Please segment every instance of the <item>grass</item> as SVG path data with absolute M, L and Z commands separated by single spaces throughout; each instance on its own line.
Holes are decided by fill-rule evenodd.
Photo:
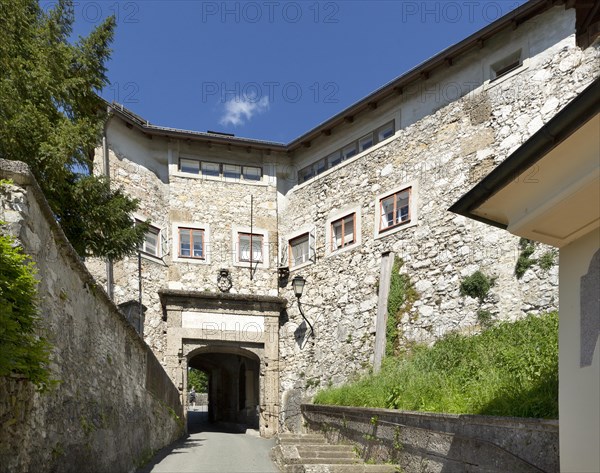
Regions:
M 558 418 L 558 313 L 553 313 L 542 316 L 529 316 L 522 320 L 512 323 L 502 323 L 474 336 L 448 334 L 431 347 L 416 346 L 410 354 L 386 358 L 378 375 L 369 375 L 343 386 L 323 390 L 317 393 L 314 403 L 367 407 L 376 407 L 435 412 L 545 418 Z

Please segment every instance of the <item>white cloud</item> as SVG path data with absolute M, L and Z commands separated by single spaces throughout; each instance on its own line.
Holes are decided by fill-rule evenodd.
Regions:
M 225 103 L 225 112 L 220 121 L 220 125 L 231 125 L 236 126 L 241 125 L 250 120 L 253 115 L 265 112 L 269 107 L 268 96 L 263 96 L 260 100 L 256 100 L 243 97 L 237 97 Z

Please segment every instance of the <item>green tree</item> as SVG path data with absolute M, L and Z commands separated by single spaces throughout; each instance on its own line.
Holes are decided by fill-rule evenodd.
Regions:
M 87 37 L 71 42 L 72 27 L 74 22 L 73 1 L 59 0 L 54 8 L 45 13 L 35 0 L 0 0 L 0 29 L 2 36 L 0 43 L 0 158 L 24 161 L 30 166 L 65 233 L 81 256 L 105 256 L 116 260 L 135 252 L 147 229 L 147 225 L 135 226 L 128 215 L 137 207 L 138 202 L 130 198 L 120 189 L 111 189 L 106 179 L 92 175 L 93 152 L 100 139 L 106 115 L 105 104 L 97 94 L 108 82 L 105 65 L 110 56 L 109 45 L 113 37 L 116 20 L 112 16 L 95 28 Z
M 198 393 L 204 393 L 208 392 L 208 377 L 206 373 L 200 370 L 193 368 L 189 368 L 188 373 L 188 383 L 187 389 L 190 390 L 193 386 Z

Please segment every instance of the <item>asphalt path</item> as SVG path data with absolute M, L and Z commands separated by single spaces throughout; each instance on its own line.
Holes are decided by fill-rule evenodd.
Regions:
M 221 426 L 212 426 L 205 422 L 206 413 L 190 411 L 188 415 L 188 426 L 189 436 L 162 450 L 144 467 L 137 472 L 139 473 L 275 473 L 279 471 L 272 462 L 269 455 L 271 448 L 275 445 L 274 440 L 268 440 L 259 437 L 256 431 L 237 432 L 231 427 L 228 432 Z

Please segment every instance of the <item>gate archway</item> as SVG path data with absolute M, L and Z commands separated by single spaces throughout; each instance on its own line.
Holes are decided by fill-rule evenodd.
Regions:
M 159 291 L 167 325 L 167 370 L 180 389 L 183 401 L 187 400 L 187 366 L 209 372 L 209 420 L 245 424 L 250 427 L 259 428 L 261 436 L 270 437 L 279 431 L 279 316 L 288 303 L 284 298 L 266 296 L 172 290 Z

